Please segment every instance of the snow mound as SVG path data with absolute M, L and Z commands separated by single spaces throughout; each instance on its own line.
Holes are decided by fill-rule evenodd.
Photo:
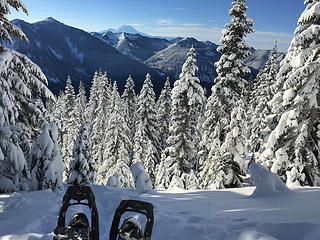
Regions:
M 257 163 L 253 163 L 249 165 L 250 174 L 251 172 L 251 177 L 253 181 L 256 186 L 256 188 L 251 196 L 254 197 L 261 197 L 272 196 L 285 193 L 292 193 L 292 192 L 285 184 L 278 175 L 269 171 L 264 167 L 261 165 Z
M 147 192 L 147 191 L 152 189 L 152 183 L 148 174 L 148 173 L 145 172 L 145 170 L 143 166 L 140 162 L 138 162 L 131 165 L 130 169 L 134 178 L 136 189 L 137 192 L 141 194 Z
M 172 178 L 171 182 L 170 183 L 169 189 L 171 190 L 175 190 L 179 189 L 184 190 L 184 185 L 182 179 L 179 177 L 174 175 Z
M 113 187 L 119 187 L 120 189 L 120 179 L 118 175 L 119 174 L 115 174 L 113 175 L 108 178 L 106 186 Z
M 255 231 L 256 230 L 248 230 L 250 231 L 245 231 L 240 234 L 238 238 L 238 240 L 277 240 L 277 239 L 269 235 Z
M 20 207 L 18 206 L 25 204 L 27 202 L 27 198 L 25 197 L 21 194 L 17 192 L 14 192 L 11 196 L 7 202 L 6 201 L 2 207 L 2 211 L 10 210 L 11 209 L 16 209 Z

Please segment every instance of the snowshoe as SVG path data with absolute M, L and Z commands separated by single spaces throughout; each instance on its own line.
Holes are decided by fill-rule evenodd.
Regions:
M 153 205 L 150 203 L 134 200 L 123 200 L 120 204 L 115 212 L 109 236 L 109 240 L 150 240 L 151 238 L 153 224 L 154 220 L 153 209 Z M 121 217 L 125 212 L 134 212 L 139 213 L 145 216 L 147 220 L 144 231 L 143 232 L 141 226 L 137 219 L 132 217 L 125 220 L 119 230 L 119 225 Z
M 96 207 L 94 194 L 89 186 L 84 186 L 78 185 L 76 186 L 69 186 L 63 198 L 63 201 L 59 212 L 57 226 L 54 230 L 54 235 L 53 240 L 73 240 L 77 239 L 88 240 L 99 240 L 99 223 L 97 207 Z M 66 213 L 69 207 L 74 205 L 83 205 L 88 206 L 91 211 L 91 229 L 88 220 L 84 213 L 76 213 L 72 218 L 66 228 L 65 221 Z M 69 202 L 73 200 L 77 202 Z

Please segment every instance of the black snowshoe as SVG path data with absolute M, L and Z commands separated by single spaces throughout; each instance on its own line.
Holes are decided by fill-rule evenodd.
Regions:
M 53 240 L 74 240 L 78 239 L 87 240 L 99 240 L 99 227 L 98 212 L 96 207 L 94 194 L 89 186 L 69 186 L 63 198 L 63 202 L 59 211 L 57 227 L 54 230 L 54 236 Z M 81 213 L 76 213 L 72 218 L 66 228 L 65 224 L 65 220 L 66 214 L 68 208 L 74 205 L 83 205 L 88 206 L 91 211 L 91 229 L 89 223 L 89 222 L 85 214 Z M 77 202 L 70 203 L 73 200 Z M 87 202 L 83 201 L 87 199 Z
M 99 223 L 97 207 L 96 207 L 94 194 L 89 186 L 69 186 L 63 198 L 63 201 L 59 213 L 57 226 L 54 230 L 54 235 L 53 240 L 99 240 Z M 123 200 L 120 204 L 115 212 L 109 236 L 109 240 L 150 240 L 151 237 L 154 219 L 153 210 L 153 205 L 149 203 L 135 200 Z M 86 215 L 83 213 L 76 213 L 72 218 L 67 227 L 65 224 L 66 213 L 69 207 L 75 205 L 83 205 L 88 206 L 91 211 L 91 228 Z M 122 215 L 126 212 L 135 212 L 144 215 L 146 218 L 146 224 L 143 232 L 141 226 L 137 219 L 132 217 L 123 221 L 122 225 L 119 230 L 119 225 Z
M 153 205 L 149 203 L 135 200 L 123 200 L 120 204 L 115 212 L 109 236 L 109 240 L 150 240 L 151 238 L 152 231 L 154 219 L 153 210 Z M 147 221 L 145 227 L 144 232 L 142 232 L 142 228 L 137 219 L 132 217 L 125 220 L 124 221 L 120 229 L 119 230 L 119 225 L 121 217 L 125 212 L 134 212 L 139 213 L 145 215 Z

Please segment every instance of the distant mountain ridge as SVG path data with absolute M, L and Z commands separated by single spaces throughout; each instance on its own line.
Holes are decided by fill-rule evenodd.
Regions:
M 117 33 L 121 33 L 123 32 L 131 34 L 137 34 L 144 35 L 144 33 L 139 32 L 133 27 L 129 25 L 122 25 L 122 26 L 114 28 L 109 28 L 106 30 L 104 30 L 99 32 L 97 32 L 101 34 L 109 32 Z
M 170 40 L 155 38 L 150 38 L 139 34 L 121 33 L 114 33 L 110 31 L 102 34 L 92 32 L 91 35 L 95 36 L 129 57 L 142 63 L 152 68 L 158 69 L 163 73 L 175 79 L 177 78 L 181 72 L 181 68 L 187 57 L 187 53 L 192 44 L 195 47 L 197 56 L 197 63 L 199 70 L 197 74 L 201 81 L 207 85 L 211 84 L 216 76 L 216 71 L 214 65 L 215 62 L 219 60 L 221 54 L 217 52 L 218 45 L 208 41 L 199 41 L 194 38 L 177 38 Z M 263 68 L 268 58 L 270 51 L 268 50 L 257 50 L 250 48 L 251 54 L 245 61 L 251 69 L 254 76 L 256 75 L 261 68 Z M 277 61 L 280 63 L 284 56 L 284 53 L 278 53 L 278 57 Z
M 129 74 L 131 74 L 136 84 L 136 90 L 139 92 L 147 72 L 151 74 L 155 88 L 156 93 L 159 94 L 166 76 L 169 76 L 172 82 L 177 79 L 181 71 L 182 66 L 186 59 L 188 51 L 192 45 L 196 48 L 196 57 L 199 70 L 197 74 L 204 86 L 210 88 L 216 75 L 214 64 L 222 56 L 217 51 L 218 45 L 208 41 L 199 41 L 194 38 L 175 38 L 170 40 L 152 37 L 143 36 L 137 33 L 133 34 L 124 32 L 116 33 L 109 31 L 101 34 L 94 32 L 90 34 L 82 30 L 68 26 L 52 18 L 48 18 L 42 21 L 31 24 L 21 20 L 13 20 L 14 23 L 25 32 L 30 41 L 30 45 L 21 40 L 14 40 L 13 44 L 7 44 L 7 46 L 27 55 L 34 62 L 39 65 L 49 80 L 49 88 L 55 93 L 64 88 L 67 77 L 69 74 L 74 82 L 83 81 L 88 90 L 94 71 L 107 71 L 108 77 L 118 82 L 119 90 L 122 91 L 126 80 Z M 251 56 L 245 60 L 255 76 L 265 64 L 270 53 L 266 50 L 256 50 L 251 48 Z M 278 61 L 280 62 L 285 55 L 279 52 Z M 127 26 L 119 30 L 131 29 Z
M 9 47 L 28 56 L 34 62 L 38 64 L 49 80 L 49 88 L 55 93 L 64 88 L 66 80 L 69 74 L 77 87 L 81 79 L 87 88 L 90 88 L 92 78 L 95 71 L 107 71 L 108 77 L 118 82 L 119 89 L 122 90 L 126 80 L 130 73 L 135 80 L 137 87 L 141 87 L 145 77 L 148 72 L 152 75 L 153 80 L 155 83 L 159 82 L 159 89 L 164 81 L 158 71 L 147 66 L 125 55 L 121 54 L 118 50 L 95 37 L 82 30 L 68 26 L 52 18 L 47 18 L 45 20 L 31 24 L 21 20 L 12 20 L 13 23 L 23 30 L 30 42 L 29 44 L 16 38 L 12 44 L 5 44 Z
M 157 36 L 150 35 L 142 32 L 137 31 L 133 26 L 129 25 L 123 25 L 118 27 L 112 28 L 108 28 L 108 29 L 97 32 L 97 33 L 102 34 L 110 32 L 113 33 L 123 33 L 134 34 L 138 34 L 145 37 L 154 38 L 164 39 L 171 40 L 175 39 L 176 37 Z

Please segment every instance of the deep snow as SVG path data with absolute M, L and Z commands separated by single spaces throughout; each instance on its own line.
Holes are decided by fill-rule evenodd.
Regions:
M 220 240 L 268 240 L 272 239 L 287 240 L 315 240 L 320 239 L 320 188 L 301 187 L 294 190 L 294 194 L 269 197 L 256 198 L 250 197 L 255 188 L 250 187 L 235 189 L 208 191 L 184 191 L 152 190 L 140 196 L 134 189 L 124 189 L 93 185 L 92 189 L 95 195 L 99 212 L 100 228 L 100 239 L 108 239 L 109 232 L 114 211 L 122 199 L 134 199 L 152 202 L 154 206 L 155 220 L 152 239 L 166 240 L 164 239 L 187 240 L 201 239 Z M 64 191 L 36 191 L 5 194 L 0 194 L 0 240 L 17 239 L 52 239 L 52 232 L 56 224 L 57 217 Z M 88 212 L 86 207 L 75 207 L 67 212 L 67 222 L 76 210 Z

